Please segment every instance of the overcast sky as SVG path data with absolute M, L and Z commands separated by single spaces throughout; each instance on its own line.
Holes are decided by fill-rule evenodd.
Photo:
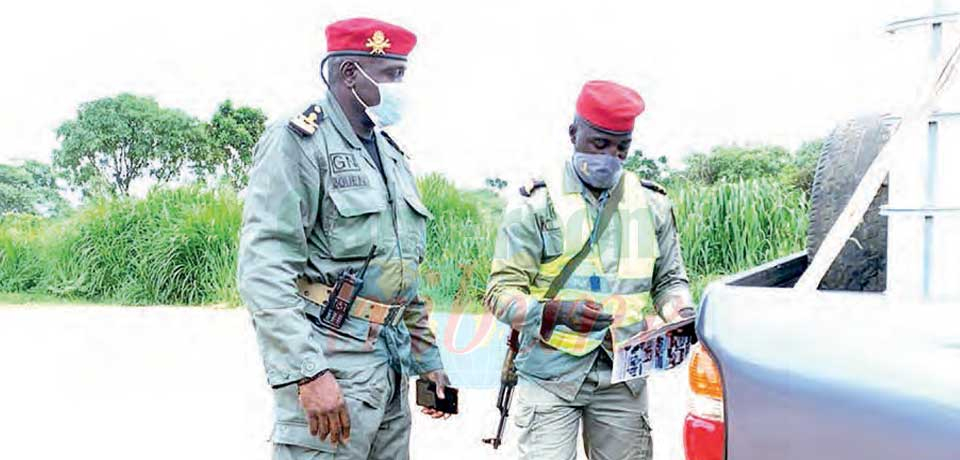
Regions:
M 439 170 L 463 185 L 476 186 L 494 174 L 514 180 L 531 174 L 571 152 L 566 132 L 580 86 L 588 79 L 612 79 L 637 89 L 646 99 L 648 109 L 637 124 L 634 146 L 678 164 L 687 153 L 722 143 L 777 143 L 794 149 L 801 141 L 825 135 L 836 122 L 862 113 L 895 110 L 910 100 L 926 53 L 926 33 L 887 35 L 882 29 L 888 21 L 927 13 L 933 3 L 922 0 L 793 0 L 523 2 L 491 0 L 467 2 L 357 1 L 107 1 L 59 2 L 36 0 L 5 6 L 0 19 L 0 60 L 4 68 L 0 90 L 0 163 L 30 158 L 48 161 L 57 143 L 53 130 L 85 101 L 124 92 L 153 96 L 164 106 L 179 108 L 206 120 L 224 98 L 263 108 L 272 121 L 300 111 L 324 92 L 316 70 L 325 49 L 323 29 L 331 21 L 356 16 L 375 17 L 404 25 L 418 34 L 419 44 L 411 56 L 408 78 L 413 105 L 398 134 L 419 173 Z

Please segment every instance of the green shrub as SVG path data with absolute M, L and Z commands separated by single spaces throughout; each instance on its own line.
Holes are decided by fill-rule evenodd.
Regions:
M 817 140 L 804 142 L 798 150 L 794 153 L 791 164 L 785 169 L 781 175 L 781 180 L 787 185 L 803 191 L 809 198 L 817 163 L 824 141 L 822 138 Z
M 683 174 L 690 180 L 709 185 L 722 182 L 776 177 L 791 163 L 791 154 L 784 148 L 776 146 L 742 147 L 735 145 L 713 147 L 709 154 L 695 153 L 687 157 L 686 161 L 687 167 Z

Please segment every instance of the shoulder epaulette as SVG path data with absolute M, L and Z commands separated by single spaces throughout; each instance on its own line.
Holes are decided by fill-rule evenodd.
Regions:
M 530 197 L 534 191 L 538 189 L 546 186 L 545 181 L 536 179 L 531 179 L 528 183 L 524 185 L 519 188 L 519 192 L 522 196 L 526 197 Z
M 667 196 L 667 190 L 661 185 L 653 181 L 645 179 L 640 180 L 642 186 L 655 192 Z
M 324 114 L 322 109 L 318 104 L 314 104 L 309 107 L 301 114 L 294 117 L 288 122 L 288 127 L 296 133 L 303 137 L 307 137 L 311 136 L 317 131 L 319 124 L 324 119 Z
M 394 141 L 387 132 L 383 130 L 380 131 L 386 141 L 392 146 L 402 155 L 409 159 L 410 157 L 400 147 L 395 140 Z

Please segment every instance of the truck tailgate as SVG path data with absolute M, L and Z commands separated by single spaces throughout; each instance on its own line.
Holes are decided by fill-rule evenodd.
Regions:
M 723 379 L 728 460 L 758 459 L 960 459 L 960 305 L 896 302 L 881 294 L 824 292 L 803 296 L 791 289 L 735 286 L 730 283 L 713 285 L 702 302 L 698 328 L 702 341 L 715 357 Z

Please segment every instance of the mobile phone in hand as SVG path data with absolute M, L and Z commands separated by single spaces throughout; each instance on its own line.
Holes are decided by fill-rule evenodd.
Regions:
M 458 389 L 448 386 L 444 388 L 444 399 L 438 399 L 436 392 L 436 384 L 430 380 L 418 379 L 416 383 L 416 402 L 419 406 L 436 410 L 448 414 L 458 414 Z

